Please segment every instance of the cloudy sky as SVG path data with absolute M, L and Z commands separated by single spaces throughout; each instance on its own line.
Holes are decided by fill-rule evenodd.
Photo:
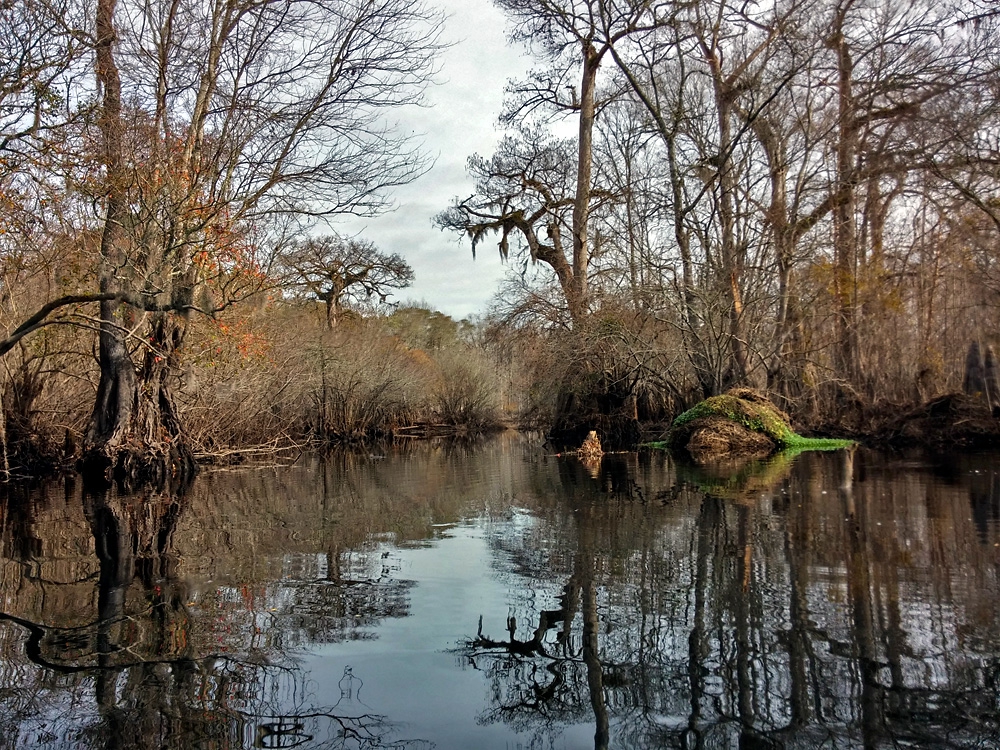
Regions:
M 466 158 L 473 153 L 491 154 L 500 134 L 496 126 L 507 79 L 521 76 L 530 66 L 521 49 L 507 45 L 505 19 L 489 0 L 430 0 L 450 14 L 444 29 L 444 40 L 452 46 L 441 54 L 438 82 L 427 91 L 427 107 L 399 113 L 400 128 L 422 134 L 426 150 L 437 159 L 433 168 L 416 182 L 397 191 L 394 196 L 398 209 L 381 217 L 346 221 L 333 227 L 342 234 L 357 234 L 374 242 L 385 253 L 399 252 L 415 271 L 415 284 L 398 295 L 401 300 L 421 301 L 458 319 L 483 312 L 505 271 L 498 254 L 488 244 L 478 248 L 477 259 L 473 260 L 469 243 L 434 227 L 431 220 L 457 196 L 467 197 L 474 189 L 466 173 Z

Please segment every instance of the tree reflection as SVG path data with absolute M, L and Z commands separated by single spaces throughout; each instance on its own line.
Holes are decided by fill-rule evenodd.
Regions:
M 400 739 L 400 730 L 389 718 L 361 704 L 349 670 L 338 702 L 332 706 L 318 705 L 310 694 L 308 677 L 268 627 L 280 629 L 275 606 L 256 611 L 251 586 L 239 587 L 248 617 L 241 617 L 227 605 L 231 586 L 198 592 L 179 572 L 183 562 L 177 550 L 178 529 L 191 500 L 186 491 L 121 495 L 111 492 L 83 496 L 70 484 L 60 503 L 7 501 L 3 506 L 3 558 L 17 562 L 20 571 L 0 566 L 3 607 L 0 624 L 0 726 L 3 747 L 160 748 L 236 748 L 251 747 L 396 748 L 422 746 L 422 741 Z M 325 641 L 344 629 L 334 613 L 344 610 L 393 616 L 406 589 L 405 581 L 349 580 L 341 587 L 328 577 L 322 586 L 293 586 L 285 590 L 309 606 L 327 610 Z M 80 555 L 61 562 L 52 554 L 55 549 L 92 551 L 89 564 Z M 357 573 L 357 565 L 338 566 Z
M 467 644 L 467 656 L 474 667 L 484 670 L 490 678 L 493 707 L 481 717 L 484 722 L 504 721 L 524 732 L 537 728 L 531 747 L 541 743 L 543 734 L 554 732 L 560 724 L 588 721 L 594 725 L 594 748 L 610 747 L 609 695 L 628 693 L 635 685 L 634 665 L 610 657 L 601 644 L 601 632 L 614 630 L 615 623 L 600 613 L 609 609 L 600 580 L 613 565 L 607 554 L 608 533 L 622 532 L 630 543 L 643 538 L 648 526 L 609 528 L 607 514 L 607 506 L 592 502 L 595 489 L 600 499 L 627 502 L 642 492 L 621 462 L 605 459 L 595 477 L 589 467 L 568 463 L 559 466 L 565 501 L 576 506 L 571 530 L 572 543 L 566 550 L 569 574 L 559 594 L 557 609 L 543 610 L 531 622 L 530 638 L 518 640 L 516 616 L 507 617 L 507 640 L 495 640 L 483 634 L 481 618 L 477 636 Z M 642 741 L 654 740 L 648 735 Z
M 278 747 L 355 748 L 418 746 L 390 716 L 418 715 L 407 706 L 466 705 L 468 680 L 484 679 L 488 706 L 474 717 L 494 736 L 509 727 L 523 746 L 734 748 L 991 747 L 1000 732 L 1000 523 L 993 512 L 996 470 L 971 458 L 948 473 L 904 458 L 855 454 L 804 455 L 780 465 L 744 468 L 737 481 L 684 473 L 661 455 L 606 456 L 594 473 L 575 462 L 487 445 L 474 458 L 434 447 L 379 461 L 362 454 L 280 471 L 206 474 L 186 494 L 82 495 L 71 483 L 0 501 L 0 748 Z M 476 564 L 487 540 L 483 610 L 462 616 L 470 636 L 461 650 L 478 673 L 392 670 L 400 630 L 427 639 L 419 648 L 440 649 L 454 643 L 456 617 L 426 602 L 458 601 L 465 588 L 440 598 L 447 564 Z M 355 670 L 316 652 L 315 644 L 387 637 L 375 654 L 354 643 Z M 400 576 L 417 559 L 438 572 L 436 595 L 411 608 L 411 597 L 426 592 Z M 447 725 L 441 736 L 468 738 L 467 717 L 441 714 L 414 721 Z M 408 628 L 381 629 L 387 619 L 413 615 Z M 482 578 L 474 571 L 453 577 L 462 586 Z M 391 673 L 395 685 L 378 684 L 381 669 Z M 436 548 L 402 553 L 400 546 Z
M 635 479 L 624 479 L 622 461 L 603 469 L 593 479 L 569 462 L 559 467 L 557 495 L 544 468 L 536 478 L 539 524 L 535 532 L 513 536 L 498 532 L 492 543 L 512 561 L 511 578 L 524 593 L 507 622 L 506 638 L 493 639 L 480 628 L 464 649 L 470 663 L 489 677 L 491 707 L 479 717 L 486 722 L 502 721 L 533 736 L 530 746 L 539 746 L 569 724 L 586 721 L 594 727 L 594 747 L 761 748 L 798 747 L 987 747 L 999 734 L 997 643 L 986 632 L 997 618 L 996 583 L 991 577 L 981 592 L 964 589 L 957 607 L 956 573 L 965 570 L 997 571 L 992 545 L 954 541 L 959 528 L 974 529 L 960 493 L 948 493 L 932 482 L 908 486 L 890 474 L 879 476 L 851 451 L 826 456 L 802 456 L 748 482 L 721 483 L 727 490 L 714 495 L 704 480 L 663 488 L 650 485 L 640 462 L 627 467 Z M 556 610 L 537 607 L 554 594 L 546 581 L 562 575 Z

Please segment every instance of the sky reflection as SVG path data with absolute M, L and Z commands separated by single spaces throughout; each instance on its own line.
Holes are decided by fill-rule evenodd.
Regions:
M 998 591 L 1000 475 L 991 456 L 960 456 L 946 466 L 864 453 L 809 454 L 715 473 L 679 468 L 660 453 L 605 458 L 598 470 L 548 456 L 525 439 L 511 438 L 470 447 L 434 443 L 387 455 L 382 461 L 346 454 L 288 469 L 204 475 L 184 496 L 85 496 L 71 482 L 9 497 L 0 505 L 0 748 L 280 747 L 499 747 L 990 747 L 1000 734 Z

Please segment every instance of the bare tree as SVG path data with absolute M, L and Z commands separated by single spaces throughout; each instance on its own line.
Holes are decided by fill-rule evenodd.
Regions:
M 348 304 L 361 305 L 374 299 L 383 306 L 393 291 L 409 287 L 414 277 L 412 269 L 398 253 L 388 254 L 381 252 L 370 242 L 331 235 L 307 240 L 296 245 L 282 257 L 281 263 L 285 268 L 285 283 L 292 288 L 313 296 L 325 304 L 327 328 L 333 330 L 345 309 Z
M 24 175 L 25 167 L 44 151 L 42 145 L 54 138 L 56 132 L 66 121 L 71 105 L 66 101 L 65 88 L 70 81 L 72 68 L 86 48 L 73 32 L 79 9 L 72 0 L 23 0 L 23 2 L 6 2 L 0 5 L 0 132 L 0 178 L 6 179 L 15 174 Z
M 71 167 L 78 154 L 79 123 L 91 108 L 77 101 L 69 94 L 89 48 L 76 30 L 82 22 L 80 5 L 73 0 L 26 0 L 22 2 L 0 4 L 0 275 L 0 301 L 7 318 L 19 321 L 24 314 L 15 298 L 33 276 L 50 274 L 58 257 L 68 255 L 63 209 L 66 184 L 77 178 Z M 21 339 L 19 335 L 0 343 L 0 353 L 7 351 Z M 86 237 L 85 227 L 77 225 L 73 234 L 77 238 Z M 63 292 L 83 291 L 64 284 Z
M 528 259 L 550 266 L 557 279 L 568 308 L 570 320 L 576 323 L 583 314 L 584 308 L 577 276 L 586 271 L 573 263 L 567 252 L 565 236 L 571 225 L 575 171 L 573 167 L 573 144 L 565 140 L 548 137 L 537 130 L 525 128 L 516 136 L 509 135 L 502 140 L 495 154 L 489 160 L 476 155 L 469 159 L 469 171 L 476 180 L 476 193 L 438 215 L 436 222 L 443 228 L 466 233 L 471 238 L 473 253 L 484 237 L 493 232 L 500 233 L 499 249 L 502 258 L 509 258 L 511 240 L 524 245 Z
M 101 385 L 85 443 L 87 463 L 104 471 L 156 477 L 191 463 L 170 390 L 189 314 L 194 311 L 211 313 L 254 291 L 266 277 L 270 255 L 309 217 L 372 213 L 386 207 L 387 190 L 421 174 L 425 165 L 410 140 L 383 123 L 384 109 L 418 101 L 432 68 L 440 16 L 422 4 L 399 0 L 237 1 L 204 5 L 98 0 L 96 76 L 103 102 L 98 127 L 104 166 L 104 231 L 101 245 L 100 292 L 104 295 L 127 293 L 142 300 L 139 306 L 123 303 L 118 297 L 101 302 Z
M 564 247 L 554 238 L 543 261 L 553 266 L 565 295 L 569 316 L 574 326 L 581 324 L 589 309 L 588 273 L 593 250 L 590 238 L 591 203 L 593 196 L 593 140 L 596 117 L 604 101 L 599 95 L 599 69 L 613 47 L 659 24 L 656 4 L 631 0 L 599 0 L 590 3 L 579 0 L 494 0 L 511 21 L 512 39 L 526 44 L 548 67 L 534 72 L 526 81 L 511 83 L 510 96 L 502 121 L 509 125 L 533 116 L 548 118 L 574 117 L 577 123 L 574 180 L 568 220 L 558 222 L 568 230 L 572 242 Z M 530 226 L 533 237 L 525 233 L 529 226 L 522 220 L 528 216 L 519 204 L 492 205 L 493 215 L 482 209 L 491 203 L 488 194 L 480 205 L 476 196 L 466 201 L 457 201 L 440 223 L 447 228 L 466 230 L 475 241 L 491 230 L 501 232 L 501 254 L 506 254 L 511 232 L 521 233 L 534 259 L 540 246 L 536 227 Z M 483 160 L 471 161 L 474 173 Z M 565 196 L 548 201 L 563 204 Z M 546 231 L 556 226 L 549 222 Z M 609 89 L 607 98 L 615 94 Z
M 959 33 L 961 15 L 945 6 L 800 1 L 767 9 L 724 2 L 707 2 L 675 7 L 671 22 L 609 50 L 632 95 L 648 113 L 647 127 L 661 137 L 664 163 L 663 210 L 673 213 L 674 241 L 660 240 L 665 264 L 676 254 L 680 271 L 678 324 L 684 327 L 686 347 L 704 390 L 712 391 L 767 362 L 768 383 L 793 397 L 804 381 L 809 337 L 820 348 L 826 339 L 804 331 L 796 270 L 829 273 L 829 283 L 817 296 L 830 292 L 833 326 L 828 376 L 855 390 L 868 381 L 881 344 L 866 340 L 881 324 L 876 297 L 888 298 L 886 232 L 911 208 L 895 209 L 913 194 L 910 177 L 920 173 L 920 184 L 944 181 L 989 212 L 990 170 L 983 158 L 990 142 L 990 58 L 986 16 Z M 728 363 L 721 371 L 715 364 L 714 350 L 724 341 Z

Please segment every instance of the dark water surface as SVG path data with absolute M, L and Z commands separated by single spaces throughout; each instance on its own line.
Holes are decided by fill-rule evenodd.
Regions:
M 17 491 L 0 503 L 0 748 L 744 748 L 1000 748 L 1000 455 L 917 460 L 858 452 L 816 453 L 712 472 L 683 470 L 661 454 L 608 456 L 597 467 L 546 455 L 536 442 L 515 435 L 471 447 L 425 444 L 383 456 L 342 455 L 283 468 L 205 473 L 185 495 L 87 496 L 74 483 Z

